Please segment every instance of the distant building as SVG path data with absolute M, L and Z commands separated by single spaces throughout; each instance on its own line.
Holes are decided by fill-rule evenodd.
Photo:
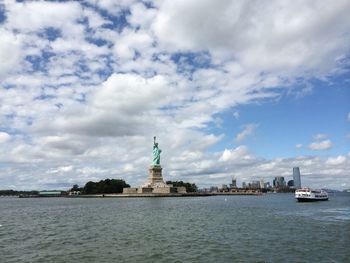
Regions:
M 276 188 L 281 188 L 286 186 L 286 184 L 285 180 L 283 176 L 276 176 L 274 180 L 273 181 L 273 186 Z
M 246 182 L 242 182 L 242 188 L 246 188 L 247 186 Z
M 266 182 L 265 184 L 264 182 L 264 188 L 267 189 L 271 188 L 271 186 L 270 182 Z
M 58 197 L 62 196 L 62 192 L 60 191 L 42 191 L 38 193 L 38 196 L 41 197 Z
M 232 183 L 230 185 L 230 189 L 234 189 L 237 188 L 237 182 L 235 178 L 232 178 Z
M 70 191 L 69 190 L 68 195 L 73 196 L 77 195 L 81 195 L 81 191 Z
M 289 180 L 287 184 L 289 186 L 287 187 L 294 188 L 294 180 Z
M 250 189 L 251 188 L 256 189 L 260 188 L 260 181 L 255 181 L 257 180 L 253 181 L 252 181 Z
M 211 192 L 218 192 L 218 187 L 212 186 L 211 186 L 209 190 Z
M 228 186 L 226 184 L 223 184 L 217 189 L 221 192 L 225 191 L 224 192 L 228 191 Z
M 293 173 L 294 187 L 297 189 L 301 188 L 301 182 L 300 171 L 299 167 L 294 167 L 293 169 Z
M 260 187 L 261 189 L 265 189 L 264 179 L 260 179 Z

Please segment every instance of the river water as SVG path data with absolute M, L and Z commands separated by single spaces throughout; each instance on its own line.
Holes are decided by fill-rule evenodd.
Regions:
M 350 194 L 330 194 L 330 201 L 311 203 L 297 203 L 291 194 L 269 194 L 262 196 L 231 196 L 163 198 L 0 198 L 0 263 L 21 262 L 84 262 L 264 262 L 350 262 Z

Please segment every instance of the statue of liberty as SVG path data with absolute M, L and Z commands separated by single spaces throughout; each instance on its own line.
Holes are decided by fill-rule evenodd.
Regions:
M 156 136 L 154 136 L 153 154 L 153 158 L 152 165 L 156 166 L 160 166 L 160 153 L 162 152 L 161 149 L 158 148 L 158 143 L 156 141 Z

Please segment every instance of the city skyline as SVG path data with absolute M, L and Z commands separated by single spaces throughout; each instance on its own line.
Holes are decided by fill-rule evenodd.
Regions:
M 350 189 L 350 76 L 349 72 L 350 56 L 350 3 L 346 1 L 304 1 L 290 2 L 271 1 L 264 3 L 253 1 L 136 1 L 132 0 L 118 1 L 101 0 L 40 2 L 7 0 L 0 3 L 0 189 L 67 189 L 73 185 L 110 178 L 123 178 L 133 187 L 143 183 L 152 160 L 152 137 L 157 136 L 162 153 L 163 176 L 165 180 L 181 180 L 205 187 L 227 183 L 233 176 L 242 181 L 263 180 L 267 182 L 278 176 L 293 178 L 292 167 L 300 167 L 303 185 L 317 188 Z

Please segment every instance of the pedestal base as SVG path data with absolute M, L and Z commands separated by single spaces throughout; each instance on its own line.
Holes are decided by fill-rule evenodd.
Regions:
M 160 166 L 151 166 L 149 169 L 148 179 L 147 182 L 141 187 L 150 187 L 154 188 L 163 187 L 168 187 L 164 181 L 162 175 L 162 167 Z
M 153 186 L 157 186 L 157 185 L 161 186 L 162 185 L 166 186 L 166 185 L 163 179 L 162 174 L 162 167 L 160 166 L 151 166 L 149 169 L 148 183 L 152 185 Z
M 164 194 L 177 193 L 177 189 L 174 187 L 167 186 L 163 187 L 157 187 L 153 188 L 153 189 L 152 193 L 159 194 Z
M 137 193 L 142 194 L 148 193 L 152 193 L 153 189 L 152 187 L 140 187 L 139 189 L 138 187 Z
M 149 171 L 148 178 L 147 182 L 138 188 L 124 188 L 123 191 L 124 194 L 172 194 L 179 193 L 183 194 L 187 192 L 185 187 L 173 187 L 173 185 L 167 185 L 164 181 L 162 175 L 162 168 L 159 164 L 159 166 L 153 165 L 154 166 L 150 166 Z

